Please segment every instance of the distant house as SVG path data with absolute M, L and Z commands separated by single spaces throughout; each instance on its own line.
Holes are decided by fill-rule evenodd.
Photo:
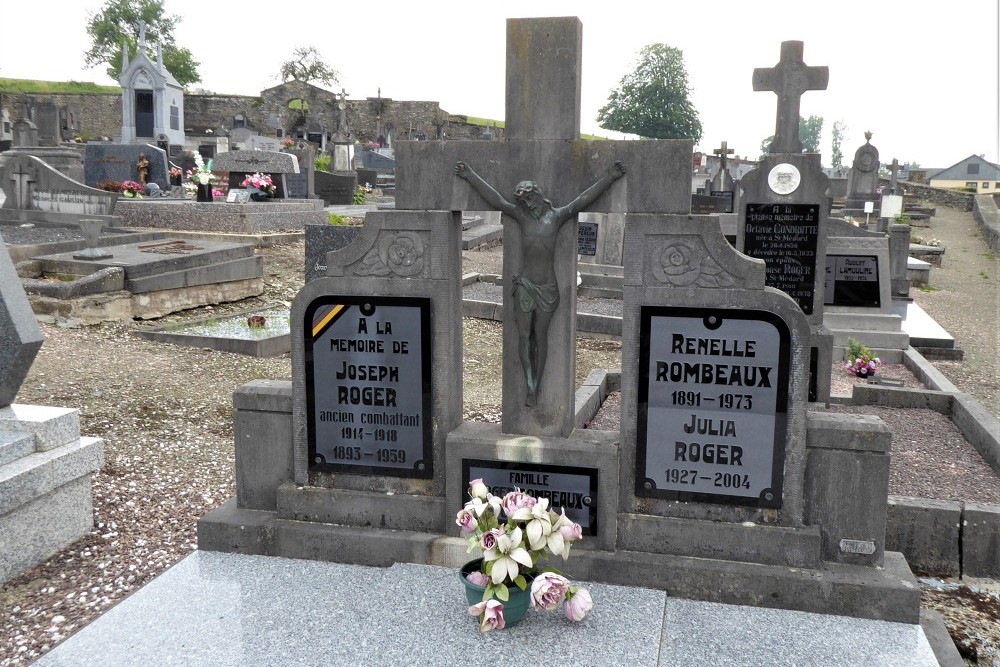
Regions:
M 989 194 L 1000 192 L 1000 165 L 992 163 L 977 155 L 973 155 L 943 170 L 928 175 L 929 186 L 952 189 L 963 188 L 973 188 L 978 194 Z

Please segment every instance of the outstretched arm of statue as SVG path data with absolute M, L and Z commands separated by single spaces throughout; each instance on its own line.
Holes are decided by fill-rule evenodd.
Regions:
M 595 202 L 600 196 L 606 190 L 617 180 L 625 175 L 626 169 L 623 161 L 616 161 L 608 171 L 608 172 L 571 202 L 561 209 L 569 214 L 565 219 L 571 219 Z
M 486 182 L 468 165 L 464 161 L 460 161 L 455 164 L 454 171 L 455 175 L 467 181 L 491 207 L 504 213 L 509 214 L 516 210 L 516 206 L 504 198 L 490 185 Z

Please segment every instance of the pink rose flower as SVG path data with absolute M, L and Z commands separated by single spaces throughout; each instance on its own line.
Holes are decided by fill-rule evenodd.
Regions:
M 502 506 L 505 513 L 508 517 L 513 516 L 518 509 L 525 508 L 531 509 L 537 503 L 537 499 L 519 490 L 515 490 L 505 495 L 502 501 Z
M 496 549 L 499 533 L 499 529 L 495 529 L 483 533 L 480 542 L 482 547 L 485 551 Z
M 531 606 L 535 608 L 541 608 L 547 611 L 551 611 L 561 602 L 565 599 L 570 583 L 565 577 L 551 572 L 538 574 L 532 583 L 531 590 Z
M 465 509 L 464 509 L 457 512 L 456 523 L 464 533 L 470 533 L 474 531 L 478 524 L 476 517 L 473 513 Z
M 476 570 L 466 575 L 466 579 L 472 584 L 485 587 L 489 582 L 489 576 L 480 571 Z
M 571 523 L 573 524 L 561 526 L 558 530 L 565 540 L 569 541 L 573 541 L 582 539 L 582 526 L 577 523 Z
M 581 621 L 593 607 L 593 603 L 589 592 L 583 588 L 579 588 L 576 592 L 571 594 L 564 604 L 564 611 L 568 620 L 575 622 Z
M 493 599 L 475 604 L 468 609 L 469 616 L 480 616 L 480 632 L 487 632 L 494 629 L 500 630 L 505 627 L 505 623 L 503 615 L 503 605 L 498 600 Z

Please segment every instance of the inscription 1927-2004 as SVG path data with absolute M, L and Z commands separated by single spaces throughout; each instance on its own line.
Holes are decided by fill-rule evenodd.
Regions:
M 431 456 L 429 303 L 427 299 L 327 296 L 314 300 L 307 309 L 304 327 L 306 342 L 306 379 L 310 459 L 315 470 L 424 478 L 431 476 Z
M 819 206 L 810 204 L 747 204 L 744 225 L 744 253 L 752 257 L 764 260 L 766 264 L 765 285 L 782 290 L 795 300 L 806 315 L 812 314 L 814 307 L 818 237 L 819 233 Z

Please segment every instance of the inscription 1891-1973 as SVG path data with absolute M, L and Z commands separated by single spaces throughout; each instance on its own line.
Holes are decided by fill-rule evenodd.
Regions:
M 781 507 L 790 350 L 789 331 L 783 320 L 770 312 L 727 309 L 642 307 L 640 317 L 640 377 L 638 403 L 636 491 L 637 496 L 777 508 Z

